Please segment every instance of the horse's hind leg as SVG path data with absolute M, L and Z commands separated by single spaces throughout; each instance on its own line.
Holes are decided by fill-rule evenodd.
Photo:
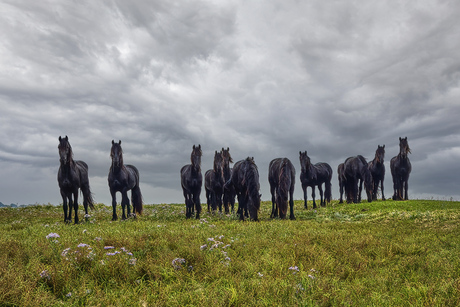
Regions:
M 271 196 L 272 205 L 272 209 L 271 216 L 269 217 L 274 218 L 278 216 L 277 208 L 278 209 L 276 205 L 275 194 L 275 186 L 271 184 L 270 185 L 270 190 L 272 197 Z
M 294 203 L 293 198 L 294 188 L 294 184 L 289 192 L 289 196 L 290 212 L 290 220 L 295 220 L 294 211 Z

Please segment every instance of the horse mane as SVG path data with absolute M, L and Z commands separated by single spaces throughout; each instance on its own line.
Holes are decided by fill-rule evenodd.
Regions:
M 280 166 L 279 183 L 280 196 L 287 198 L 288 193 L 291 185 L 291 169 L 289 166 L 288 160 L 287 159 L 283 159 Z

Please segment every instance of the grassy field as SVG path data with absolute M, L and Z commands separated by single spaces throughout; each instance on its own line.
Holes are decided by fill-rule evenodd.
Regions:
M 405 306 L 460 306 L 460 202 L 413 200 L 397 202 L 391 201 L 355 204 L 340 204 L 336 201 L 326 208 L 304 210 L 301 200 L 295 203 L 296 221 L 269 219 L 271 206 L 270 202 L 263 202 L 259 222 L 239 222 L 235 215 L 203 214 L 201 220 L 185 220 L 184 205 L 146 205 L 144 214 L 136 219 L 111 222 L 111 209 L 101 204 L 80 225 L 67 225 L 63 223 L 62 208 L 49 205 L 0 209 L 0 306 L 42 306 L 69 305 L 92 306 L 130 305 L 139 306 Z

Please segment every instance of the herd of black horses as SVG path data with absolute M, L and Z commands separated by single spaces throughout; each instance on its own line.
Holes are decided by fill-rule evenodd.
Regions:
M 212 212 L 224 209 L 225 213 L 234 212 L 235 196 L 238 201 L 237 213 L 240 219 L 258 220 L 261 199 L 258 169 L 252 156 L 234 163 L 233 168 L 229 167 L 233 161 L 228 148 L 220 151 L 215 151 L 213 168 L 205 172 L 204 181 L 208 210 Z M 341 204 L 344 192 L 348 203 L 360 203 L 363 184 L 369 202 L 377 199 L 379 189 L 384 201 L 384 184 L 385 168 L 384 164 L 385 146 L 378 145 L 374 159 L 368 163 L 362 155 L 347 158 L 337 169 Z M 72 148 L 67 137 L 59 137 L 59 148 L 60 164 L 57 177 L 63 202 L 64 222 L 68 223 L 72 222 L 72 208 L 75 213 L 74 222 L 78 224 L 78 191 L 82 191 L 85 214 L 88 215 L 88 207 L 94 208 L 92 195 L 89 184 L 88 165 L 82 161 L 73 160 Z M 124 164 L 121 143 L 112 141 L 110 154 L 112 161 L 108 176 L 108 184 L 112 199 L 112 221 L 117 220 L 116 205 L 116 193 L 121 192 L 122 219 L 142 213 L 143 207 L 142 195 L 139 186 L 139 171 L 135 166 Z M 288 158 L 276 158 L 270 162 L 268 175 L 272 204 L 271 217 L 286 218 L 289 203 L 289 219 L 295 219 L 293 197 L 295 182 L 295 167 Z M 312 187 L 313 208 L 317 208 L 315 198 L 315 186 L 320 192 L 320 205 L 324 206 L 331 201 L 331 183 L 333 172 L 329 164 L 325 163 L 312 164 L 306 151 L 299 153 L 301 169 L 300 179 L 304 197 L 304 207 L 307 208 L 307 187 Z M 181 184 L 185 201 L 187 218 L 195 216 L 198 220 L 202 211 L 200 197 L 203 181 L 201 169 L 201 160 L 202 154 L 201 145 L 193 146 L 191 156 L 191 163 L 182 167 L 180 172 Z M 407 139 L 399 137 L 400 153 L 391 159 L 390 164 L 394 191 L 393 200 L 408 200 L 408 181 L 411 170 L 411 164 L 408 157 L 410 150 Z M 132 214 L 128 195 L 128 190 L 131 190 Z

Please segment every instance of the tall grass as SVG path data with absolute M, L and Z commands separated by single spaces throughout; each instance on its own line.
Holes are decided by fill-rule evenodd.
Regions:
M 111 222 L 111 209 L 100 203 L 85 221 L 77 225 L 67 225 L 62 222 L 62 208 L 49 205 L 0 209 L 0 305 L 21 306 L 73 305 L 200 306 L 270 306 L 279 305 L 302 306 L 370 306 L 456 306 L 460 304 L 460 206 L 459 202 L 414 200 L 397 202 L 391 201 L 340 205 L 335 202 L 330 206 L 313 210 L 305 210 L 301 201 L 295 203 L 296 221 L 269 219 L 271 204 L 263 201 L 259 222 L 240 222 L 235 215 L 204 214 L 201 220 L 185 220 L 184 205 L 146 205 L 144 214 L 136 219 Z

